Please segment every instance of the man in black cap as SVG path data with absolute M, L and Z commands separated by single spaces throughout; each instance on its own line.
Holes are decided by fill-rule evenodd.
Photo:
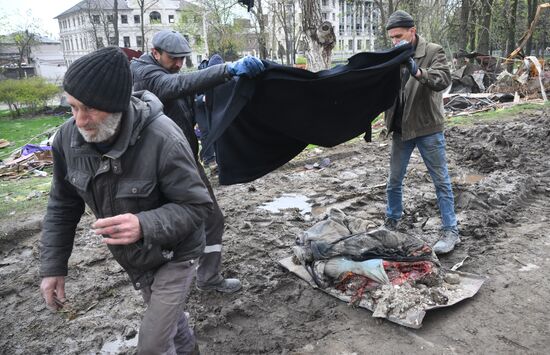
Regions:
M 417 147 L 434 183 L 442 221 L 442 232 L 439 240 L 432 248 L 438 254 L 448 253 L 453 250 L 456 244 L 460 242 L 454 208 L 454 199 L 446 161 L 444 129 L 444 117 L 441 92 L 451 84 L 450 72 L 442 46 L 428 42 L 417 34 L 413 18 L 405 11 L 399 10 L 390 15 L 386 28 L 394 45 L 413 44 L 416 53 L 406 62 L 402 75 L 402 89 L 393 107 L 385 113 L 386 130 L 393 133 L 390 163 L 390 173 L 387 185 L 387 201 L 385 227 L 395 230 L 403 213 L 402 196 L 403 181 L 412 151 Z
M 212 211 L 212 202 L 207 189 L 197 171 L 196 163 L 187 140 L 174 122 L 162 113 L 162 105 L 156 96 L 146 91 L 132 94 L 132 78 L 127 57 L 119 48 L 107 47 L 80 58 L 71 65 L 65 75 L 63 86 L 74 116 L 57 131 L 52 147 L 54 163 L 53 179 L 42 233 L 40 258 L 41 292 L 49 308 L 56 311 L 65 304 L 65 277 L 68 273 L 68 261 L 72 251 L 76 227 L 87 205 L 98 219 L 91 225 L 97 235 L 101 235 L 116 260 L 127 272 L 135 288 L 141 290 L 147 308 L 139 331 L 138 354 L 188 354 L 198 351 L 198 346 L 184 311 L 185 301 L 195 273 L 193 261 L 201 255 L 205 245 L 204 220 Z
M 197 271 L 197 288 L 201 290 L 215 290 L 220 292 L 229 293 L 238 291 L 241 287 L 240 280 L 233 278 L 224 278 L 221 274 L 221 261 L 222 237 L 224 230 L 224 218 L 215 198 L 213 191 L 203 168 L 199 162 L 199 145 L 194 130 L 195 119 L 193 106 L 195 95 L 225 82 L 234 76 L 254 77 L 261 73 L 264 69 L 263 63 L 257 58 L 249 56 L 243 58 L 236 62 L 216 65 L 191 73 L 179 73 L 185 57 L 191 55 L 191 48 L 186 39 L 178 31 L 164 30 L 155 34 L 152 39 L 153 49 L 139 58 L 132 61 L 130 65 L 133 74 L 135 90 L 147 90 L 155 94 L 163 102 L 165 114 L 173 120 L 182 130 L 190 144 L 201 176 L 209 191 L 214 204 L 213 211 L 206 220 L 206 247 L 203 255 L 199 259 Z

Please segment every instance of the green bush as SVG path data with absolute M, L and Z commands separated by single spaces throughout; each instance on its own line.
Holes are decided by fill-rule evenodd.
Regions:
M 21 114 L 20 107 L 27 107 L 31 113 L 36 113 L 39 108 L 46 106 L 48 100 L 54 97 L 60 90 L 56 85 L 48 83 L 43 78 L 37 77 L 27 78 L 29 79 L 16 80 L 10 79 L 0 82 L 0 102 L 7 104 L 13 117 L 19 117 Z
M 296 56 L 296 59 L 295 64 L 299 65 L 303 65 L 307 64 L 307 61 L 305 57 L 298 56 L 297 58 Z

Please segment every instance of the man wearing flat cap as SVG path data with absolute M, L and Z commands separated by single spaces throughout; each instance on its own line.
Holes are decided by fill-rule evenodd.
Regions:
M 140 327 L 137 354 L 186 354 L 197 353 L 198 347 L 184 312 L 185 301 L 195 273 L 194 262 L 201 255 L 205 245 L 204 220 L 212 212 L 212 200 L 198 172 L 195 160 L 188 142 L 176 124 L 162 113 L 162 105 L 156 96 L 146 91 L 132 93 L 132 78 L 127 57 L 119 48 L 106 47 L 81 57 L 71 65 L 65 75 L 63 86 L 74 116 L 57 131 L 52 147 L 54 164 L 53 179 L 41 239 L 40 259 L 41 291 L 48 307 L 54 311 L 64 307 L 65 301 L 65 278 L 68 274 L 68 261 L 73 248 L 76 227 L 87 205 L 97 218 L 92 227 L 130 277 L 135 289 L 140 289 L 147 307 Z
M 403 182 L 411 154 L 415 147 L 418 149 L 434 183 L 442 222 L 442 229 L 440 238 L 432 249 L 438 254 L 448 253 L 453 250 L 456 244 L 460 242 L 454 208 L 454 199 L 446 161 L 442 93 L 451 83 L 450 73 L 445 54 L 441 46 L 428 42 L 416 33 L 414 19 L 405 11 L 399 10 L 390 15 L 386 28 L 394 46 L 410 43 L 415 49 L 414 55 L 406 62 L 402 72 L 402 84 L 400 93 L 394 105 L 385 114 L 386 130 L 393 133 L 390 163 L 390 171 L 387 187 L 387 201 L 385 226 L 389 229 L 397 229 L 403 210 L 402 196 Z
M 201 176 L 207 188 L 214 203 L 213 211 L 208 217 L 205 223 L 206 233 L 206 247 L 203 255 L 199 259 L 197 271 L 197 289 L 202 290 L 214 290 L 219 292 L 230 293 L 238 291 L 241 287 L 240 281 L 235 278 L 224 278 L 221 274 L 221 261 L 222 237 L 224 230 L 224 218 L 215 198 L 214 194 L 203 167 L 199 161 L 199 145 L 194 130 L 195 121 L 193 104 L 196 94 L 203 92 L 225 82 L 235 76 L 254 77 L 260 74 L 264 69 L 263 63 L 257 58 L 248 56 L 232 63 L 214 65 L 202 70 L 190 73 L 179 73 L 185 57 L 191 55 L 191 48 L 188 42 L 179 32 L 170 30 L 158 31 L 153 37 L 152 42 L 153 47 L 150 53 L 145 53 L 138 59 L 134 59 L 130 65 L 133 75 L 135 90 L 147 90 L 153 93 L 160 99 L 164 106 L 164 112 L 169 117 L 180 127 L 190 144 Z

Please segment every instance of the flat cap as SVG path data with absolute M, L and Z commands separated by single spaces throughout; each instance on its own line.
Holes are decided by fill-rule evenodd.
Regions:
M 171 30 L 163 30 L 158 32 L 153 36 L 152 43 L 154 48 L 160 49 L 168 54 L 173 57 L 185 57 L 190 55 L 192 51 L 190 46 L 188 42 L 179 32 Z
M 388 21 L 386 26 L 386 30 L 389 30 L 393 28 L 403 27 L 404 28 L 410 28 L 415 26 L 414 20 L 410 14 L 402 10 L 397 10 L 389 16 Z

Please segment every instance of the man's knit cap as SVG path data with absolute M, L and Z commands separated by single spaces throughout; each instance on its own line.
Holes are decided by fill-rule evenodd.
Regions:
M 122 50 L 116 47 L 105 47 L 88 54 L 78 59 L 71 64 L 64 77 L 63 87 L 66 92 L 87 106 L 102 111 L 113 113 L 127 111 L 132 91 L 132 77 L 127 56 Z
M 406 28 L 410 28 L 415 26 L 414 21 L 411 15 L 406 12 L 402 10 L 398 10 L 393 13 L 392 13 L 388 19 L 387 25 L 386 26 L 386 30 L 389 30 L 393 28 L 397 28 L 401 27 Z
M 171 30 L 163 30 L 158 32 L 153 36 L 152 43 L 154 48 L 160 49 L 164 52 L 173 57 L 185 57 L 190 55 L 192 51 L 190 46 L 187 40 L 179 32 Z

